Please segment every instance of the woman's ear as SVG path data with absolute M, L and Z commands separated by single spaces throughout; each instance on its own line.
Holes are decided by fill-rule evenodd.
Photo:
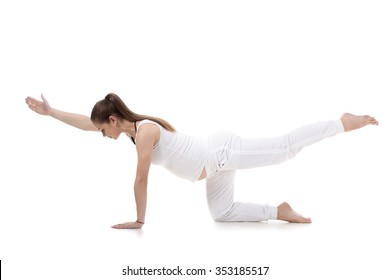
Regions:
M 117 126 L 118 122 L 118 119 L 114 116 L 110 116 L 109 118 L 109 122 L 115 126 Z

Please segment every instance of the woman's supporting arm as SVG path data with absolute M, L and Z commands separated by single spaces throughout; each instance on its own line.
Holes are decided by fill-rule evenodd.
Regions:
M 137 229 L 141 228 L 145 222 L 146 211 L 147 201 L 147 192 L 148 176 L 151 163 L 153 147 L 156 142 L 159 138 L 159 128 L 153 124 L 144 124 L 139 130 L 137 136 L 137 145 L 136 145 L 138 157 L 138 161 L 136 177 L 134 185 L 134 191 L 136 204 L 137 214 L 137 221 L 120 224 L 113 226 L 113 228 L 122 229 Z

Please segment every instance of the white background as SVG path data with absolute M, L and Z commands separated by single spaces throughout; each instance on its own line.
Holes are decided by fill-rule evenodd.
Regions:
M 389 108 L 388 104 L 390 64 L 390 8 L 386 1 L 48 1 L 12 1 L 0 2 L 1 181 L 0 194 L 0 255 L 5 279 L 151 279 L 121 276 L 122 268 L 145 266 L 150 268 L 173 267 L 213 269 L 217 266 L 270 266 L 266 279 L 388 279 L 388 213 Z M 236 199 L 276 205 L 287 200 L 298 211 L 313 218 L 312 225 L 295 225 L 276 222 L 260 223 L 216 224 L 209 216 L 205 196 L 204 182 L 191 183 L 175 177 L 160 167 L 153 165 L 150 176 L 147 223 L 141 231 L 120 231 L 109 228 L 114 224 L 135 219 L 135 208 L 132 188 L 136 162 L 134 145 L 124 136 L 117 141 L 102 138 L 100 134 L 83 132 L 28 110 L 23 98 L 30 95 L 38 98 L 42 91 L 54 108 L 89 115 L 92 106 L 110 92 L 115 92 L 136 112 L 165 118 L 183 133 L 206 134 L 220 130 L 230 130 L 245 136 L 275 136 L 310 122 L 337 118 L 345 111 L 376 116 L 382 125 L 336 136 L 306 149 L 295 159 L 282 165 L 239 172 L 237 178 Z M 205 277 L 187 277 L 191 279 L 262 279 L 254 277 L 217 277 L 210 274 Z

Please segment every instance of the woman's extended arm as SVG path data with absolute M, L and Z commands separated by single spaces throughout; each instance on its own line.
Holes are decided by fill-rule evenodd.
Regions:
M 72 113 L 62 111 L 55 109 L 50 106 L 48 102 L 42 94 L 41 97 L 43 101 L 40 101 L 34 98 L 30 97 L 26 97 L 26 102 L 30 109 L 34 111 L 39 114 L 44 115 L 50 116 L 67 124 L 80 129 L 87 131 L 98 131 L 96 127 L 93 124 L 89 117 L 83 115 Z
M 148 176 L 151 162 L 153 147 L 155 143 L 159 136 L 159 128 L 152 124 L 144 124 L 138 132 L 137 137 L 137 145 L 136 145 L 138 156 L 138 163 L 136 177 L 134 185 L 134 190 L 137 212 L 137 221 L 120 224 L 113 226 L 113 228 L 122 229 L 137 229 L 142 228 L 145 221 L 146 210 L 147 202 L 147 192 Z

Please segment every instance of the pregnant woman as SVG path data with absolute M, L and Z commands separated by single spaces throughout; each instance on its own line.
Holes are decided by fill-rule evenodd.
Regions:
M 378 125 L 377 119 L 369 116 L 358 116 L 348 113 L 342 114 L 341 119 L 314 123 L 304 126 L 282 136 L 271 138 L 257 138 L 251 139 L 242 137 L 234 133 L 218 132 L 203 138 L 186 135 L 176 131 L 172 125 L 163 119 L 135 113 L 129 109 L 126 105 L 116 94 L 110 93 L 93 107 L 91 117 L 62 111 L 51 107 L 42 94 L 42 101 L 30 97 L 26 97 L 26 102 L 30 109 L 42 115 L 50 116 L 67 124 L 86 131 L 97 131 L 110 138 L 116 139 L 124 132 L 136 146 L 138 162 L 136 172 L 134 187 L 137 215 L 136 221 L 116 225 L 112 227 L 119 229 L 137 229 L 142 228 L 145 222 L 147 199 L 147 190 L 149 170 L 152 163 L 164 166 L 174 174 L 180 177 L 193 181 L 206 179 L 207 200 L 210 212 L 214 220 L 220 222 L 253 221 L 266 221 L 270 219 L 275 219 L 297 223 L 310 223 L 312 219 L 304 217 L 292 209 L 289 204 L 285 202 L 276 207 L 263 204 L 234 202 L 235 174 L 236 170 L 259 167 L 281 163 L 293 157 L 303 148 L 331 136 L 363 127 L 367 125 Z

